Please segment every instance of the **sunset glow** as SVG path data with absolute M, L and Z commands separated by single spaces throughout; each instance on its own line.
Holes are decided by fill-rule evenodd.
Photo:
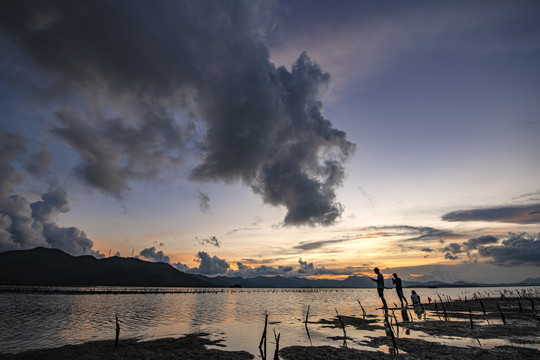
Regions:
M 404 280 L 519 282 L 540 272 L 540 106 L 540 7 L 538 1 L 446 1 L 381 4 L 363 1 L 299 1 L 295 0 L 204 3 L 168 1 L 136 4 L 89 2 L 87 8 L 52 2 L 4 5 L 0 17 L 1 74 L 0 79 L 0 169 L 0 252 L 40 247 L 60 249 L 72 255 L 136 257 L 147 261 L 168 263 L 182 272 L 212 276 L 273 276 L 342 279 L 355 275 L 369 275 L 377 265 L 385 276 L 397 271 Z

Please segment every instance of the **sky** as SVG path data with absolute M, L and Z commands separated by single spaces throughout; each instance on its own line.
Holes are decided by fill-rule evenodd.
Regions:
M 517 282 L 540 277 L 540 5 L 537 1 L 300 1 L 6 1 L 0 5 L 0 252 L 41 247 L 58 248 L 73 255 L 122 256 L 169 263 L 182 271 L 207 275 L 243 276 L 274 275 L 341 279 L 353 275 L 372 275 L 375 265 L 387 276 L 396 271 L 404 280 L 431 281 Z

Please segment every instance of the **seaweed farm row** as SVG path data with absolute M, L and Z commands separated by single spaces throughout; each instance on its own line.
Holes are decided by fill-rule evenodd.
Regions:
M 90 295 L 116 294 L 120 295 L 125 294 L 207 294 L 228 293 L 230 294 L 239 292 L 244 293 L 256 293 L 295 292 L 303 293 L 310 292 L 339 292 L 347 290 L 345 289 L 336 289 L 322 288 L 318 289 L 304 288 L 252 288 L 239 290 L 234 288 L 167 288 L 161 287 L 157 288 L 147 287 L 76 287 L 33 286 L 0 286 L 0 293 L 31 294 Z

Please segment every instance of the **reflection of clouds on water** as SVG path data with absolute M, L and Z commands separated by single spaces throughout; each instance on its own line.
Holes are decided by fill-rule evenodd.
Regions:
M 312 341 L 314 346 L 330 345 L 335 346 L 341 345 L 329 338 L 343 335 L 340 327 L 325 325 L 321 320 L 333 321 L 336 317 L 335 308 L 344 319 L 362 317 L 360 302 L 368 314 L 378 321 L 375 325 L 382 325 L 383 312 L 375 309 L 380 306 L 375 289 L 198 289 L 202 293 L 164 294 L 48 295 L 2 294 L 2 314 L 0 320 L 6 326 L 0 327 L 0 353 L 79 343 L 91 340 L 114 340 L 115 314 L 118 314 L 121 328 L 120 339 L 131 337 L 146 339 L 166 337 L 176 337 L 189 333 L 202 331 L 224 340 L 228 350 L 245 350 L 253 354 L 258 354 L 258 346 L 264 326 L 264 312 L 269 312 L 269 339 L 273 339 L 273 331 L 281 333 L 280 348 L 295 345 L 309 346 Z M 481 292 L 483 296 L 500 296 L 498 288 L 453 288 L 449 289 L 416 289 L 417 293 L 424 299 L 447 295 L 454 299 L 467 297 L 471 299 L 474 293 Z M 347 324 L 347 335 L 355 340 L 348 342 L 348 347 L 363 347 L 360 343 L 368 336 L 384 336 L 384 330 L 377 329 L 370 331 Z M 308 339 L 304 322 L 308 305 L 310 309 Z M 391 292 L 387 296 L 391 303 L 395 294 Z M 269 340 L 268 351 L 273 351 L 273 344 Z M 418 336 L 418 332 L 411 331 L 410 337 Z

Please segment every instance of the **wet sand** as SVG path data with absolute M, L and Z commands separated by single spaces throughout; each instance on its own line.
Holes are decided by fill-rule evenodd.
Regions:
M 524 299 L 502 297 L 495 299 L 479 299 L 464 301 L 454 301 L 447 299 L 437 299 L 437 303 L 423 304 L 424 312 L 419 320 L 413 309 L 409 311 L 413 321 L 402 321 L 399 310 L 395 311 L 396 317 L 389 318 L 395 338 L 396 349 L 391 336 L 367 336 L 368 341 L 349 338 L 336 338 L 336 346 L 291 346 L 281 349 L 279 353 L 281 359 L 322 359 L 326 360 L 339 359 L 465 359 L 469 358 L 486 359 L 540 359 L 540 298 Z M 209 340 L 206 334 L 190 334 L 177 338 L 171 338 L 140 342 L 134 339 L 120 340 L 119 347 L 115 349 L 113 341 L 100 341 L 13 354 L 0 354 L 0 359 L 86 359 L 90 360 L 121 359 L 251 359 L 255 356 L 245 351 L 227 351 L 219 340 Z M 383 321 L 372 315 L 365 317 L 340 316 L 346 327 L 352 326 L 367 333 L 385 328 Z M 341 322 L 336 318 L 309 323 L 338 328 L 342 327 Z M 477 346 L 454 346 L 453 339 L 469 339 Z M 345 339 L 348 344 L 360 345 L 367 350 L 340 346 Z M 407 332 L 423 335 L 409 337 Z M 268 354 L 268 359 L 273 358 L 273 354 Z
M 149 341 L 138 341 L 134 339 L 120 340 L 118 348 L 114 348 L 114 340 L 88 342 L 80 345 L 68 345 L 57 348 L 37 350 L 13 354 L 0 354 L 0 359 L 12 360 L 35 360 L 80 359 L 89 360 L 128 359 L 132 360 L 147 359 L 193 359 L 197 360 L 214 359 L 227 360 L 240 359 L 254 359 L 253 355 L 245 351 L 230 351 L 206 348 L 207 345 L 220 346 L 220 341 L 211 341 L 206 338 L 207 334 L 190 334 L 177 338 L 167 338 Z
M 437 303 L 423 304 L 424 313 L 419 318 L 412 308 L 408 312 L 413 321 L 402 321 L 400 310 L 394 310 L 395 318 L 390 310 L 389 322 L 393 324 L 392 328 L 394 333 L 396 350 L 391 336 L 369 337 L 370 341 L 364 342 L 347 337 L 346 341 L 373 348 L 372 350 L 389 349 L 385 351 L 374 351 L 328 346 L 312 347 L 294 346 L 281 349 L 280 355 L 283 360 L 302 359 L 319 359 L 323 360 L 342 359 L 460 359 L 540 359 L 540 298 L 525 299 L 504 297 L 498 298 L 490 298 L 456 301 L 449 299 L 437 299 Z M 342 320 L 346 326 L 353 326 L 358 329 L 367 331 L 384 328 L 382 320 L 375 323 L 369 318 L 354 318 L 342 316 Z M 477 343 L 473 346 L 453 346 L 451 342 L 459 340 L 470 339 L 469 343 Z M 320 320 L 321 325 L 339 327 L 339 320 Z M 420 332 L 421 336 L 409 337 L 406 332 Z M 394 319 L 398 319 L 397 326 Z

